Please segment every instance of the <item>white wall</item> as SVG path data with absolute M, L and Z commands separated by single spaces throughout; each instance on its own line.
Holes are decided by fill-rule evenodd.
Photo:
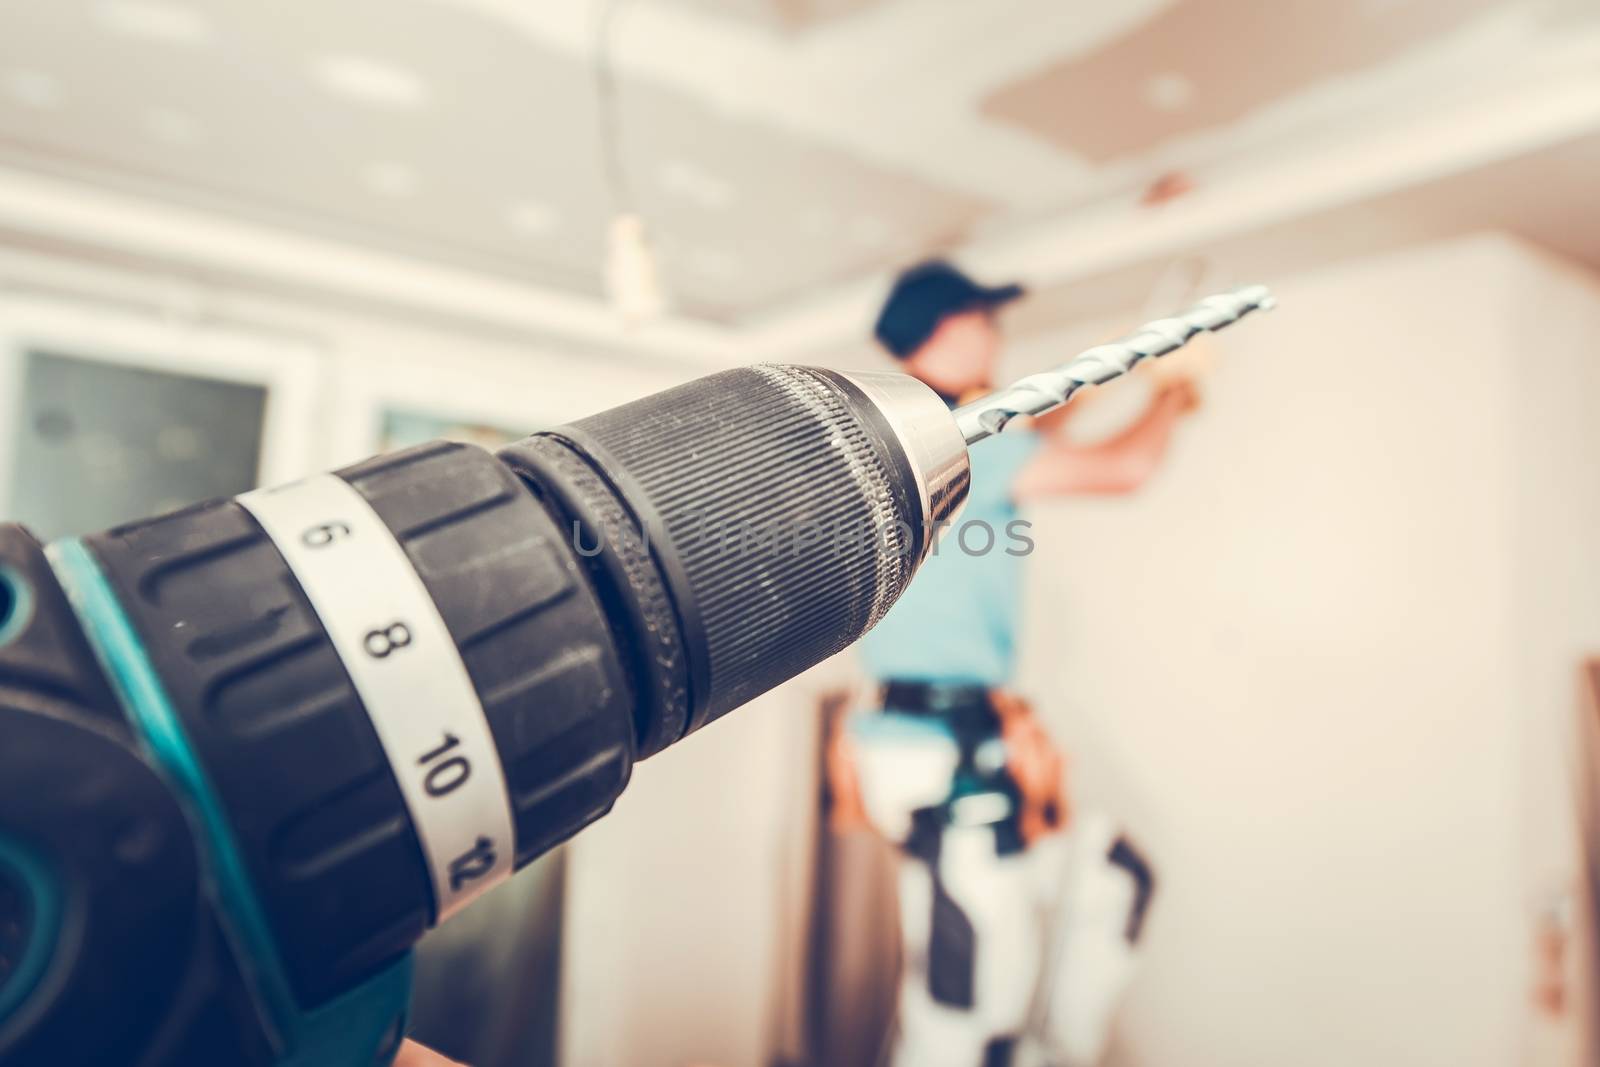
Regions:
M 1571 860 L 1559 832 L 1543 843 L 1538 876 L 1529 868 L 1532 826 L 1559 816 L 1561 766 L 1548 732 L 1570 709 L 1576 651 L 1600 646 L 1599 425 L 1584 408 L 1600 385 L 1600 299 L 1593 284 L 1507 240 L 1483 238 L 1371 260 L 1281 285 L 1281 310 L 1227 335 L 1204 408 L 1182 432 L 1167 469 L 1136 499 L 1061 503 L 1037 510 L 1025 663 L 1027 683 L 1074 754 L 1079 795 L 1121 814 L 1153 854 L 1159 879 L 1145 962 L 1122 1023 L 1116 1063 L 1163 1065 L 1502 1065 L 1524 1060 L 1530 882 Z
M 1600 277 L 1551 256 L 1536 256 L 1520 262 L 1510 290 L 1515 304 L 1512 350 L 1522 372 L 1511 386 L 1518 414 L 1513 446 L 1520 473 L 1512 544 L 1517 557 L 1528 561 L 1514 595 L 1515 627 L 1526 639 L 1516 641 L 1517 709 L 1528 725 L 1521 754 L 1524 788 L 1523 850 L 1531 912 L 1570 897 L 1576 887 L 1574 844 L 1579 841 L 1573 777 L 1559 772 L 1576 764 L 1574 710 L 1577 705 L 1575 662 L 1600 652 L 1600 568 L 1595 563 L 1600 537 L 1600 455 L 1595 404 L 1600 392 L 1600 351 L 1592 340 L 1600 335 Z M 1577 941 L 1567 963 L 1570 1006 L 1564 1019 L 1540 1014 L 1532 1031 L 1527 1062 L 1542 1064 L 1594 1063 L 1594 1022 L 1600 1010 L 1583 978 L 1595 964 L 1593 935 L 1579 919 L 1575 928 Z M 1548 346 L 1559 349 L 1543 371 Z M 1584 908 L 1575 902 L 1569 913 L 1579 915 Z
M 793 925 L 804 910 L 796 895 L 809 889 L 809 872 L 795 862 L 794 845 L 814 811 L 816 704 L 803 685 L 789 685 L 708 726 L 687 742 L 636 767 L 633 781 L 610 815 L 581 835 L 571 846 L 564 948 L 562 1062 L 568 1067 L 685 1067 L 699 1063 L 724 1067 L 761 1067 L 771 1061 L 785 1011 L 777 1002 L 802 965 L 792 947 Z

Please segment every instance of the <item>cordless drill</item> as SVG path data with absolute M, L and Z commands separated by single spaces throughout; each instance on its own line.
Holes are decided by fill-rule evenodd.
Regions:
M 522 440 L 495 452 L 438 441 L 336 471 L 43 547 L 19 525 L 0 525 L 0 1063 L 21 1067 L 273 1064 L 295 1067 L 387 1064 L 404 1036 L 411 948 L 425 931 L 610 809 L 636 761 L 654 754 L 850 644 L 887 612 L 965 499 L 968 444 L 1181 344 L 1270 303 L 1258 286 L 1222 295 L 955 412 L 915 378 L 776 365 L 730 370 Z

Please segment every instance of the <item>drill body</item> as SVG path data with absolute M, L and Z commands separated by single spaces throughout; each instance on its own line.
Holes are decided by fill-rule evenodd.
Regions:
M 877 383 L 797 367 L 756 367 L 719 374 L 490 452 L 440 441 L 325 474 L 42 547 L 20 526 L 0 526 L 0 564 L 7 604 L 0 648 L 0 1058 L 6 1065 L 385 1064 L 404 1035 L 411 947 L 425 931 L 609 810 L 635 764 L 839 649 L 881 617 L 913 574 L 930 537 L 930 499 L 948 514 L 964 493 L 965 447 L 939 400 L 908 378 Z M 908 445 L 889 421 L 939 420 Z M 930 465 L 927 440 L 941 440 L 944 456 Z

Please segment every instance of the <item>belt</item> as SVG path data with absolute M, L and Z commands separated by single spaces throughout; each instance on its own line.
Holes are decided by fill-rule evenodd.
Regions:
M 884 683 L 882 691 L 882 707 L 893 711 L 910 714 L 943 715 L 953 713 L 979 711 L 992 714 L 992 706 L 989 687 L 977 684 L 932 682 L 901 679 L 890 679 Z

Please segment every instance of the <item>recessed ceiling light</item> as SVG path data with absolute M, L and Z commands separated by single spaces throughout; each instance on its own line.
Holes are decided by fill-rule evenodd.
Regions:
M 704 247 L 694 249 L 689 253 L 688 260 L 691 269 L 702 276 L 713 279 L 724 280 L 731 279 L 740 273 L 741 264 L 738 257 L 724 250 Z
M 804 210 L 800 216 L 801 225 L 807 233 L 814 235 L 821 235 L 829 233 L 837 227 L 838 219 L 828 208 L 821 206 L 813 206 Z
M 726 207 L 734 198 L 734 187 L 725 179 L 695 164 L 682 160 L 671 160 L 663 166 L 660 173 L 660 180 L 664 189 L 691 201 L 708 210 L 716 210 Z
M 147 39 L 176 44 L 195 45 L 205 42 L 211 35 L 211 28 L 205 17 L 194 8 L 161 0 L 101 0 L 95 11 L 102 24 L 118 32 Z
M 507 212 L 507 221 L 511 227 L 521 233 L 531 236 L 541 236 L 552 230 L 559 221 L 558 213 L 548 205 L 533 201 L 524 200 L 514 203 Z
M 147 112 L 144 117 L 145 127 L 152 136 L 169 144 L 182 145 L 193 143 L 198 138 L 199 130 L 198 124 L 190 115 L 168 108 L 155 108 Z
M 1171 112 L 1185 109 L 1192 101 L 1195 94 L 1195 86 L 1189 78 L 1178 72 L 1166 72 L 1151 77 L 1145 86 L 1145 95 L 1147 103 L 1158 110 Z
M 397 198 L 411 195 L 418 189 L 419 181 L 416 172 L 403 164 L 385 161 L 369 164 L 364 172 L 364 181 L 368 188 L 374 192 L 384 196 Z
M 361 103 L 386 107 L 413 108 L 422 105 L 428 97 L 427 87 L 421 79 L 411 72 L 380 60 L 354 54 L 336 54 L 317 58 L 311 66 L 317 81 L 328 91 Z
M 880 249 L 887 245 L 891 236 L 890 226 L 877 216 L 860 216 L 850 225 L 849 235 L 852 241 L 859 247 L 866 249 Z
M 28 69 L 7 71 L 4 81 L 6 94 L 18 102 L 31 107 L 42 109 L 52 108 L 59 105 L 61 98 L 60 85 L 54 78 L 40 71 Z

